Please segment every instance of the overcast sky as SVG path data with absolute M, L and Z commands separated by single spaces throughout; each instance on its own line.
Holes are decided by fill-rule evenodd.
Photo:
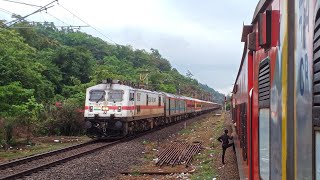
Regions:
M 237 74 L 242 54 L 243 47 L 243 43 L 240 42 L 243 23 L 250 24 L 258 0 L 89 0 L 59 0 L 60 5 L 54 3 L 52 7 L 45 12 L 38 13 L 27 18 L 30 21 L 46 21 L 55 22 L 56 25 L 86 25 L 84 23 L 64 9 L 65 8 L 69 10 L 89 24 L 99 30 L 100 33 L 91 28 L 82 28 L 81 30 L 110 42 L 107 38 L 119 44 L 126 45 L 132 45 L 134 48 L 150 50 L 152 48 L 158 49 L 164 58 L 169 60 L 173 67 L 177 69 L 181 73 L 185 75 L 188 69 L 199 82 L 206 84 L 222 93 L 229 93 L 232 89 L 232 85 Z M 9 14 L 14 13 L 24 16 L 38 9 L 37 7 L 28 6 L 0 0 L 0 19 L 12 20 Z M 51 2 L 50 0 L 11 0 L 43 6 Z

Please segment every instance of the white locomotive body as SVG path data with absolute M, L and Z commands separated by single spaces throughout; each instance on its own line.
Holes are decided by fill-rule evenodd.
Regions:
M 86 92 L 85 110 L 84 115 L 86 123 L 87 133 L 90 137 L 109 138 L 119 138 L 139 132 L 148 130 L 160 125 L 167 124 L 207 111 L 221 107 L 215 103 L 195 99 L 182 96 L 165 93 L 146 90 L 142 89 L 138 89 L 125 85 L 108 81 L 108 83 L 99 84 L 88 88 Z M 202 104 L 205 108 L 202 112 L 199 104 Z

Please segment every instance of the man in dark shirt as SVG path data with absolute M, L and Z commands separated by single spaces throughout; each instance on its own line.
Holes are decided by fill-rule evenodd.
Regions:
M 233 138 L 233 137 L 228 135 L 228 131 L 229 130 L 225 129 L 225 134 L 219 137 L 217 140 L 222 143 L 222 147 L 223 151 L 222 156 L 222 164 L 225 164 L 224 159 L 226 149 L 232 146 L 233 146 L 233 149 L 235 153 L 235 148 L 234 143 L 230 143 L 229 145 L 229 139 L 232 140 Z

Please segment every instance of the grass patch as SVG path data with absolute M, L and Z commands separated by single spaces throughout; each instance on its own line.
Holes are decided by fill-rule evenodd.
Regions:
M 1 150 L 0 153 L 0 159 L 7 160 L 19 158 L 32 155 L 34 154 L 38 154 L 42 153 L 59 149 L 68 146 L 70 146 L 75 143 L 59 143 L 55 144 L 41 144 L 33 146 L 28 146 L 22 150 L 19 149 L 21 148 L 16 149 L 6 150 Z
M 192 130 L 191 132 L 191 129 L 187 128 L 188 129 L 183 129 L 179 131 L 179 135 L 187 135 L 191 134 Z
M 143 174 L 139 173 L 141 172 L 135 171 L 130 174 L 133 176 L 141 176 Z
M 41 137 L 37 138 L 34 138 L 32 143 L 26 144 L 24 140 L 17 141 L 17 144 L 9 149 L 0 149 L 0 161 L 6 161 L 19 158 L 42 153 L 59 149 L 77 144 L 78 144 L 86 141 L 90 139 L 86 137 Z M 55 139 L 57 139 L 61 141 L 58 143 L 52 141 Z
M 193 174 L 192 173 L 191 179 L 194 180 L 212 180 L 213 176 L 214 178 L 215 172 L 214 174 L 213 164 L 211 159 L 208 159 L 200 163 L 199 167 L 198 165 L 197 172 Z
M 212 180 L 212 178 L 216 177 L 217 173 L 215 169 L 214 162 L 212 156 L 213 156 L 217 153 L 216 144 L 216 137 L 221 136 L 219 135 L 223 133 L 224 128 L 224 124 L 223 117 L 224 119 L 224 114 L 222 114 L 221 119 L 218 120 L 214 122 L 215 123 L 206 121 L 202 126 L 203 128 L 203 125 L 209 127 L 211 126 L 213 128 L 206 129 L 206 133 L 211 137 L 209 141 L 205 141 L 207 142 L 206 146 L 211 148 L 202 150 L 201 154 L 196 155 L 194 159 L 194 161 L 198 163 L 197 164 L 196 172 L 191 175 L 191 179 L 194 180 Z
M 146 140 L 143 140 L 142 143 L 143 145 L 147 145 L 150 144 L 150 141 Z

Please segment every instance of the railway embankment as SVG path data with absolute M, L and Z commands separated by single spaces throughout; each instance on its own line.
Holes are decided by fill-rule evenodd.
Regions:
M 235 155 L 231 149 L 227 149 L 226 160 L 226 165 L 222 167 L 221 160 L 221 148 L 220 144 L 216 139 L 230 123 L 230 115 L 227 113 L 222 113 L 217 111 L 183 121 L 173 125 L 128 141 L 122 142 L 96 152 L 70 160 L 58 165 L 36 172 L 24 178 L 27 179 L 119 179 L 123 180 L 142 179 L 230 179 L 239 179 L 237 169 L 237 165 Z M 171 160 L 176 163 L 174 165 L 170 164 Z
M 228 149 L 226 153 L 226 164 L 223 166 L 221 162 L 221 153 L 222 155 L 221 145 L 216 139 L 222 134 L 224 129 L 228 128 L 231 133 L 231 117 L 229 113 L 219 112 L 214 112 L 197 118 L 197 121 L 189 122 L 185 123 L 180 131 L 171 135 L 163 141 L 144 141 L 140 142 L 144 145 L 144 151 L 142 151 L 142 157 L 139 164 L 130 166 L 129 170 L 123 171 L 119 178 L 122 180 L 159 179 L 199 179 L 203 180 L 208 179 L 239 179 L 236 157 L 231 148 Z M 186 162 L 190 159 L 183 160 L 184 156 L 188 156 L 192 150 L 190 145 L 198 144 L 201 143 L 201 149 L 196 154 L 192 156 L 190 162 Z M 165 160 L 168 163 L 160 163 Z M 196 147 L 193 151 L 197 151 Z

